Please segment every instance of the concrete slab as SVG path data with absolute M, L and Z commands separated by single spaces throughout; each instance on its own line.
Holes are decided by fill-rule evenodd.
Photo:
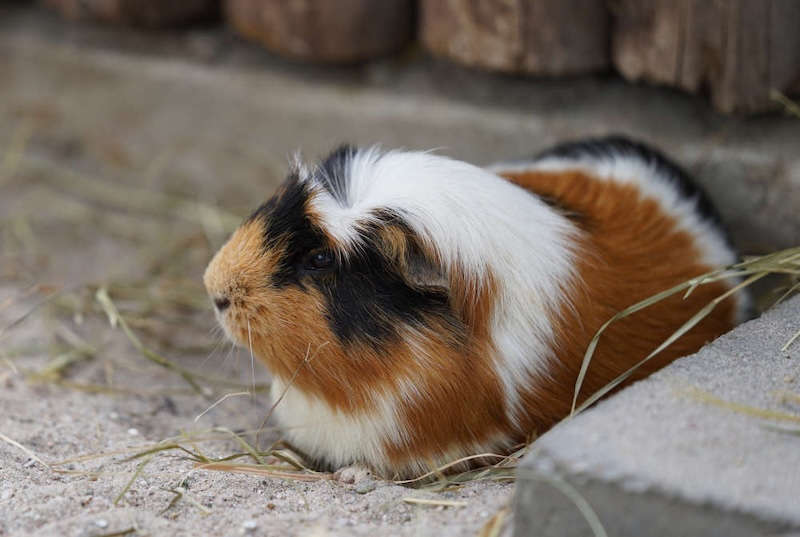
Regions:
M 521 469 L 515 501 L 515 535 L 564 536 L 593 535 L 588 523 L 564 491 L 589 504 L 608 534 L 619 537 L 648 535 L 723 536 L 781 535 L 800 531 L 800 370 L 800 343 L 795 343 L 784 353 L 781 348 L 800 327 L 800 297 L 796 297 L 711 343 L 696 354 L 680 360 L 540 437 Z M 750 414 L 748 408 L 763 409 L 773 417 Z

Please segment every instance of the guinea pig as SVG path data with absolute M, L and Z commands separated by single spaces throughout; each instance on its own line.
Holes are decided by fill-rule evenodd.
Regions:
M 588 344 L 599 327 L 619 310 L 691 278 L 737 260 L 712 204 L 686 173 L 653 149 L 615 136 L 563 144 L 531 158 L 482 168 L 432 153 L 343 146 L 315 165 L 293 162 L 287 178 L 272 197 L 245 220 L 210 262 L 203 279 L 225 333 L 235 342 L 250 349 L 271 371 L 274 415 L 284 428 L 287 441 L 321 468 L 334 469 L 361 464 L 386 477 L 412 477 L 465 456 L 504 451 L 543 432 L 569 414 L 577 375 Z M 600 340 L 580 394 L 581 401 L 638 362 L 709 301 L 730 289 L 732 283 L 720 281 L 698 287 L 689 297 L 674 296 L 611 325 Z M 690 332 L 638 370 L 631 380 L 642 377 L 724 333 L 747 315 L 747 297 L 732 295 Z

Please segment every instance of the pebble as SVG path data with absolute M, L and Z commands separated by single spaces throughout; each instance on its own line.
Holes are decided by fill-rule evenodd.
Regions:
M 94 524 L 99 528 L 104 528 L 108 527 L 109 523 L 107 520 L 103 519 L 99 519 L 94 522 Z
M 377 482 L 373 480 L 363 480 L 356 484 L 354 488 L 355 492 L 359 494 L 366 494 L 375 490 L 377 486 Z
M 9 487 L 8 488 L 4 488 L 0 494 L 0 500 L 4 501 L 9 499 L 15 494 L 14 489 L 13 489 Z
M 257 530 L 257 522 L 254 520 L 246 520 L 242 525 L 243 530 L 246 532 L 251 532 L 255 531 L 256 528 Z
M 36 463 L 36 461 L 34 459 L 30 458 L 26 460 L 27 461 L 23 464 L 23 468 L 29 468 L 33 467 Z
M 127 431 L 128 434 L 132 436 L 136 436 L 140 434 L 139 433 L 138 429 L 134 428 L 129 428 Z

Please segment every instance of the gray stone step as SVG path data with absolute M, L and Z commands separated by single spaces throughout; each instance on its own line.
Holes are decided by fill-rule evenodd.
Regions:
M 515 500 L 515 536 L 593 536 L 591 527 L 576 505 L 586 502 L 609 536 L 707 536 L 800 535 L 800 403 L 786 394 L 800 395 L 800 340 L 784 351 L 780 350 L 800 328 L 800 297 L 796 297 L 713 342 L 694 355 L 679 360 L 645 380 L 639 382 L 541 436 L 521 466 Z M 762 409 L 795 419 L 766 419 L 731 404 Z

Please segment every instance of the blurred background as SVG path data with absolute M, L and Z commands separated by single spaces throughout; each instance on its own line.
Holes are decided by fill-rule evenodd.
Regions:
M 163 264 L 170 247 L 187 256 L 186 240 L 209 247 L 186 259 L 185 274 L 199 275 L 208 256 L 242 216 L 266 197 L 283 176 L 288 155 L 299 149 L 313 159 L 341 142 L 430 149 L 480 164 L 530 155 L 559 140 L 615 132 L 642 139 L 666 151 L 696 175 L 717 202 L 743 253 L 760 253 L 800 243 L 800 112 L 791 95 L 800 89 L 800 3 L 789 0 L 648 1 L 618 0 L 317 0 L 47 0 L 32 2 L 0 1 L 0 150 L 4 151 L 0 205 L 2 252 L 0 275 L 69 281 L 150 275 L 150 264 Z M 153 259 L 140 259 L 132 254 L 142 239 Z
M 660 147 L 695 175 L 717 204 L 742 253 L 759 254 L 800 244 L 800 109 L 793 99 L 800 85 L 800 3 L 789 0 L 648 1 L 618 0 L 189 0 L 178 2 L 150 0 L 3 0 L 0 7 L 0 281 L 12 298 L 18 290 L 87 288 L 87 301 L 101 285 L 130 300 L 127 306 L 143 329 L 169 343 L 187 315 L 199 312 L 202 326 L 213 325 L 200 280 L 206 262 L 242 218 L 269 195 L 284 176 L 288 156 L 299 150 L 312 160 L 343 142 L 431 149 L 479 164 L 531 155 L 553 143 L 585 136 L 620 133 Z
M 183 307 L 213 325 L 200 280 L 206 262 L 240 220 L 269 195 L 284 176 L 289 155 L 298 150 L 313 160 L 343 142 L 431 150 L 480 164 L 531 155 L 556 142 L 585 136 L 619 133 L 651 143 L 684 165 L 709 190 L 742 253 L 759 254 L 800 244 L 800 107 L 791 99 L 800 87 L 800 5 L 792 0 L 751 1 L 517 0 L 187 0 L 177 3 L 154 0 L 2 0 L 0 8 L 0 279 L 12 297 L 18 289 L 94 289 L 104 285 L 127 289 L 143 329 L 158 331 L 151 315 L 173 305 L 176 323 L 185 323 Z M 165 324 L 162 340 L 169 341 L 176 331 Z

